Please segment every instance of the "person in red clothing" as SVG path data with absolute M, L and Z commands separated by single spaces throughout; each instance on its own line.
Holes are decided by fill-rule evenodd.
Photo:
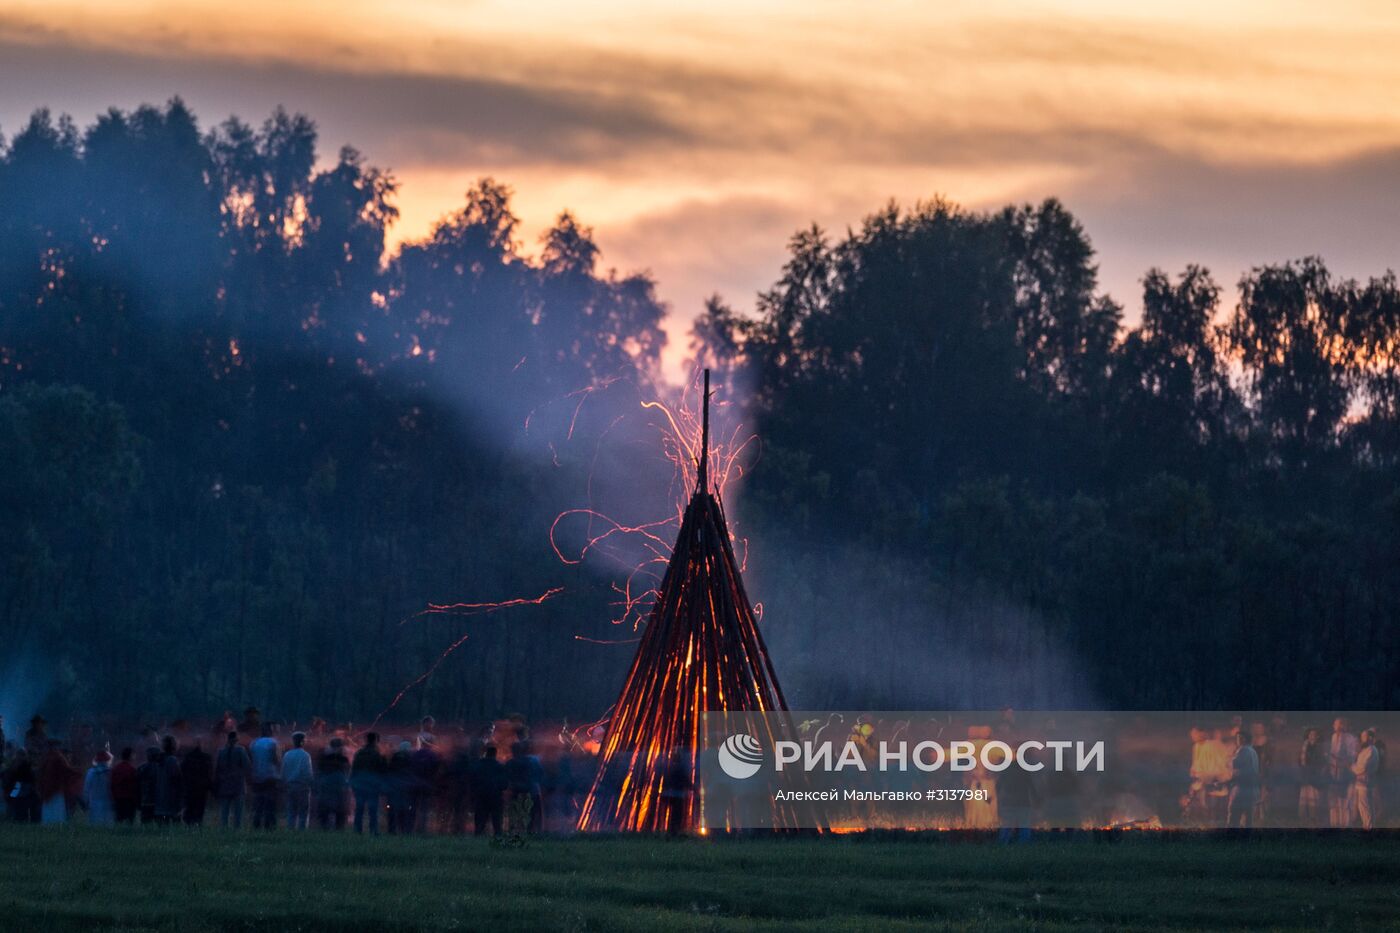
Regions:
M 135 767 L 131 761 L 133 750 L 129 747 L 124 747 L 120 753 L 119 760 L 112 768 L 110 779 L 113 807 L 117 823 L 132 823 L 139 806 L 139 789 Z
M 82 776 L 72 765 L 58 742 L 51 739 L 38 773 L 38 789 L 41 802 L 41 822 L 45 824 L 62 824 L 67 822 L 70 809 L 69 800 L 81 795 L 74 792 L 73 783 Z

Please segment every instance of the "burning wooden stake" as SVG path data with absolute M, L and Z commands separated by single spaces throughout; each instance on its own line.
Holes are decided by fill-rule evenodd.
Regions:
M 725 711 L 775 711 L 787 708 L 742 581 L 721 504 L 709 487 L 709 374 L 706 369 L 697 486 L 684 514 L 678 537 L 634 659 L 617 702 L 600 752 L 599 769 L 580 816 L 580 829 L 640 831 L 689 830 L 699 826 L 700 800 L 695 790 L 698 755 L 704 750 L 702 713 Z

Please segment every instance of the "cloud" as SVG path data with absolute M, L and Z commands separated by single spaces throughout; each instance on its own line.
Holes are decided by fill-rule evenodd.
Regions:
M 1161 152 L 1101 174 L 1063 194 L 1068 206 L 1081 218 L 1099 250 L 1103 284 L 1135 309 L 1138 297 L 1137 281 L 1154 264 L 1175 271 L 1192 262 L 1208 265 L 1221 283 L 1229 287 L 1253 266 L 1320 254 L 1336 274 L 1364 278 L 1400 266 L 1400 240 L 1396 233 L 1396 218 L 1400 216 L 1400 147 L 1316 164 L 1270 165 L 1223 164 Z
M 1400 135 L 1395 93 L 1400 70 L 1383 49 L 1396 28 L 1384 15 L 1324 17 L 1265 7 L 1189 13 L 1173 9 L 1004 15 L 950 5 L 916 13 L 828 8 L 652 13 L 545 5 L 532 26 L 511 11 L 406 6 L 392 15 L 370 2 L 302 8 L 275 17 L 264 0 L 250 0 L 246 14 L 231 20 L 195 4 L 159 14 L 92 8 L 90 16 L 0 14 L 0 121 L 11 133 L 34 106 L 48 104 L 83 121 L 106 108 L 185 96 L 208 125 L 232 111 L 255 122 L 278 104 L 310 114 L 322 129 L 323 155 L 348 142 L 401 177 L 404 213 L 396 234 L 413 238 L 456 204 L 473 177 L 490 173 L 514 185 L 528 239 L 567 206 L 596 227 L 609 264 L 652 271 L 677 316 L 670 328 L 676 348 L 705 295 L 718 291 L 742 309 L 778 276 L 790 233 L 815 221 L 838 233 L 893 196 L 905 204 L 940 193 L 975 209 L 1056 195 L 1081 217 L 1100 252 L 1103 284 L 1133 311 L 1141 275 L 1151 265 L 1207 264 L 1228 285 L 1252 264 L 1318 252 L 1346 275 L 1370 274 L 1395 264 Z
M 560 164 L 606 160 L 621 150 L 686 144 L 690 134 L 647 99 L 594 95 L 583 90 L 531 85 L 488 77 L 332 70 L 274 60 L 252 61 L 214 56 L 194 61 L 183 56 L 153 56 L 71 44 L 50 37 L 30 42 L 0 36 L 0 110 L 15 124 L 32 108 L 43 104 L 74 113 L 81 122 L 113 105 L 128 107 L 182 95 L 208 123 L 232 112 L 255 121 L 278 105 L 309 114 L 323 127 L 323 144 L 353 143 L 394 165 L 488 162 L 503 166 L 544 161 Z

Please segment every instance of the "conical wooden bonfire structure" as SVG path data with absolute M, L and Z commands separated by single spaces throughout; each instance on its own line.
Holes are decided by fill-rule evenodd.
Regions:
M 697 762 L 706 742 L 701 715 L 708 711 L 773 711 L 787 708 L 742 581 L 721 504 L 711 492 L 707 470 L 709 439 L 709 370 L 705 370 L 701 444 L 696 489 L 684 513 L 677 540 L 634 659 L 608 725 L 601 751 L 598 771 L 580 817 L 580 829 L 634 831 L 689 830 L 699 826 L 701 799 L 695 792 Z

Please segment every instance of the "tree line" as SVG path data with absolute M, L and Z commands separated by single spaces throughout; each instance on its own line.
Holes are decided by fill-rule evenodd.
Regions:
M 1057 693 L 1130 708 L 1384 708 L 1400 700 L 1400 294 L 1393 272 L 1363 282 L 1335 278 L 1317 257 L 1256 268 L 1243 275 L 1234 307 L 1205 268 L 1144 274 L 1141 321 L 1125 328 L 1121 306 L 1098 291 L 1091 244 L 1082 227 L 1059 202 L 975 214 L 939 200 L 905 211 L 891 204 L 837 241 L 812 228 L 793 237 L 784 273 L 748 316 L 712 299 L 697 326 L 697 350 L 753 386 L 767 464 L 753 473 L 750 496 L 798 532 L 785 538 L 790 554 L 808 552 L 804 574 L 815 580 L 852 579 L 880 605 L 881 573 L 866 569 L 850 577 L 851 553 L 805 543 L 835 539 L 862 542 L 921 581 L 902 597 L 931 607 L 918 625 L 1007 653 L 1023 702 L 1043 704 Z M 1038 617 L 1035 633 L 1060 645 L 1076 671 L 1046 671 L 1020 646 L 962 630 L 1003 624 L 1005 599 Z M 804 621 L 815 644 L 847 645 L 868 638 L 868 629 L 822 611 L 818 592 Z M 917 631 L 891 630 L 880 636 L 911 648 L 919 666 L 939 661 Z M 948 606 L 991 598 L 988 610 L 950 628 Z M 985 704 L 1009 691 L 964 688 Z M 1065 691 L 1068 679 L 1082 675 L 1089 691 Z M 929 694 L 892 688 L 890 699 Z
M 397 182 L 349 148 L 321 163 L 312 121 L 278 110 L 257 128 L 233 118 L 206 131 L 181 101 L 109 112 L 84 128 L 40 110 L 0 150 L 0 556 L 0 646 L 55 711 L 194 716 L 255 703 L 275 715 L 368 719 L 406 687 L 402 715 L 597 717 L 612 699 L 630 655 L 631 624 L 613 625 L 626 560 L 561 564 L 545 532 L 562 509 L 604 504 L 637 521 L 668 507 L 671 471 L 626 417 L 640 398 L 667 395 L 659 374 L 665 309 L 649 276 L 606 271 L 590 230 L 565 212 L 537 245 L 524 244 L 506 186 L 485 178 L 421 240 L 386 250 Z M 1394 276 L 1342 281 L 1312 258 L 1251 270 L 1233 303 L 1204 268 L 1147 272 L 1137 325 L 1098 287 L 1091 241 L 1071 213 L 1054 200 L 982 214 L 941 201 L 880 210 L 841 237 L 800 231 L 776 282 L 750 313 L 713 299 L 695 324 L 690 350 L 744 400 L 761 445 L 734 506 L 753 551 L 751 581 L 790 701 L 810 706 L 1100 703 L 1144 707 L 1379 707 L 1400 701 L 1400 378 L 1395 367 L 1400 301 Z M 497 612 L 418 615 L 428 603 L 478 602 L 539 595 L 562 585 L 564 596 Z

